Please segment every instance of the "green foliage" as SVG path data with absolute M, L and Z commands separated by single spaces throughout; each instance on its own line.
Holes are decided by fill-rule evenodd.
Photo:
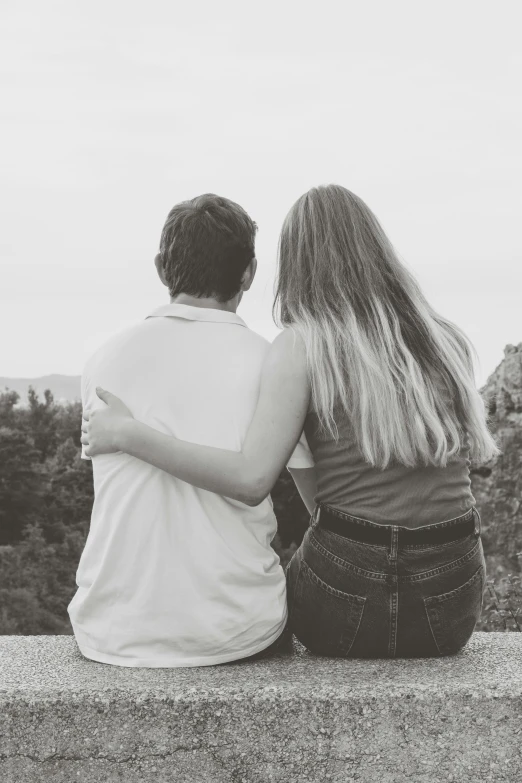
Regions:
M 54 420 L 58 413 L 58 407 L 54 405 L 54 399 L 50 390 L 46 390 L 44 393 L 45 402 L 40 402 L 38 396 L 33 387 L 29 387 L 28 399 L 29 407 L 23 422 L 31 435 L 42 462 L 52 453 L 55 451 L 58 440 L 58 434 L 56 426 L 54 426 Z
M 40 463 L 40 455 L 32 440 L 25 432 L 15 428 L 4 426 L 0 424 L 0 544 L 15 542 L 21 539 L 25 526 L 36 519 L 44 495 L 46 477 Z
M 75 575 L 88 532 L 93 496 L 91 462 L 80 459 L 81 403 L 56 405 L 50 392 L 45 393 L 43 403 L 31 389 L 26 406 L 19 406 L 19 394 L 7 390 L 0 394 L 0 634 L 64 634 L 72 633 L 66 609 L 76 590 Z M 272 542 L 284 568 L 300 543 L 308 525 L 309 516 L 288 472 L 284 470 L 272 493 L 274 508 L 278 521 L 278 534 Z M 522 587 L 520 575 L 509 575 L 488 583 L 485 595 L 483 616 L 477 626 L 479 630 L 522 630 Z
M 10 390 L 0 394 L 0 634 L 43 634 L 72 633 L 66 609 L 75 591 L 75 574 L 87 535 L 93 498 L 91 462 L 80 459 L 81 405 L 75 402 L 64 406 L 55 404 L 50 392 L 44 395 L 43 403 L 30 388 L 27 406 L 17 406 L 19 396 Z
M 495 580 L 491 579 L 487 580 L 483 603 L 483 609 L 480 621 L 477 625 L 477 630 L 490 631 L 509 631 L 522 632 L 522 568 L 520 574 L 508 574 Z M 517 556 L 522 559 L 522 552 Z

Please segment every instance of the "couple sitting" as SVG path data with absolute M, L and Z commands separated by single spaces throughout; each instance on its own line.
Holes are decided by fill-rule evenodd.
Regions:
M 341 186 L 313 187 L 292 206 L 281 231 L 275 308 L 284 329 L 271 345 L 247 327 L 235 310 L 256 275 L 255 224 L 237 203 L 208 194 L 174 206 L 166 220 L 155 264 L 171 299 L 142 322 L 113 338 L 89 359 L 82 378 L 84 457 L 92 457 L 95 495 L 90 531 L 77 573 L 78 589 L 68 609 L 80 651 L 91 660 L 126 666 L 167 667 L 208 665 L 262 657 L 281 647 L 292 632 L 313 654 L 350 657 L 428 657 L 455 653 L 468 642 L 481 611 L 485 569 L 479 518 L 470 489 L 469 459 L 485 460 L 497 452 L 475 384 L 470 344 L 460 329 L 432 309 L 365 202 Z M 310 525 L 285 574 L 270 544 L 277 530 L 269 492 L 286 464 L 311 515 Z

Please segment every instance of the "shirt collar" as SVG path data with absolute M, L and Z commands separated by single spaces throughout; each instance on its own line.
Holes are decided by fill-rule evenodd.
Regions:
M 155 317 L 174 317 L 203 322 L 222 323 L 230 323 L 246 327 L 247 325 L 240 316 L 232 312 L 221 310 L 194 306 L 183 304 L 171 303 L 162 306 L 150 313 L 146 318 Z

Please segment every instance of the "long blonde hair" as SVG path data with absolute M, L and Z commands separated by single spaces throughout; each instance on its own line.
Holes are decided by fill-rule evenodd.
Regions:
M 485 406 L 475 386 L 472 345 L 458 327 L 435 312 L 424 297 L 417 282 L 400 260 L 373 213 L 359 197 L 337 184 L 313 188 L 298 199 L 284 220 L 279 243 L 279 264 L 273 315 L 281 326 L 290 326 L 302 337 L 306 350 L 313 405 L 323 432 L 338 439 L 337 418 L 348 415 L 364 458 L 371 464 L 384 469 L 392 460 L 411 467 L 421 464 L 443 466 L 468 445 L 471 460 L 485 461 L 499 452 L 486 424 Z

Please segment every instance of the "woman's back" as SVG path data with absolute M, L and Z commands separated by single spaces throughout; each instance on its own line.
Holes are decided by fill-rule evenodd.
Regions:
M 295 334 L 295 353 L 305 353 L 309 396 L 308 415 L 297 387 L 287 394 L 294 396 L 315 463 L 315 512 L 301 544 L 287 568 L 288 602 L 291 627 L 298 639 L 315 654 L 357 657 L 420 657 L 455 653 L 466 644 L 480 615 L 486 564 L 480 538 L 480 520 L 470 488 L 469 460 L 485 461 L 499 451 L 487 427 L 484 404 L 475 385 L 472 347 L 462 330 L 432 309 L 411 273 L 400 260 L 373 213 L 362 200 L 341 186 L 329 185 L 311 189 L 296 202 L 288 214 L 281 233 L 276 308 L 282 326 Z M 306 500 L 313 482 L 300 477 Z M 281 378 L 289 371 L 282 365 Z
M 470 488 L 468 448 L 464 448 L 458 457 L 449 460 L 446 467 L 428 466 L 408 467 L 393 461 L 385 469 L 374 467 L 365 460 L 357 443 L 354 431 L 346 415 L 339 411 L 336 420 L 339 437 L 337 441 L 327 434 L 322 433 L 316 413 L 308 413 L 305 423 L 305 433 L 316 465 L 317 487 L 316 502 L 327 505 L 354 516 L 380 524 L 395 524 L 411 528 L 415 528 L 456 518 L 476 504 Z

